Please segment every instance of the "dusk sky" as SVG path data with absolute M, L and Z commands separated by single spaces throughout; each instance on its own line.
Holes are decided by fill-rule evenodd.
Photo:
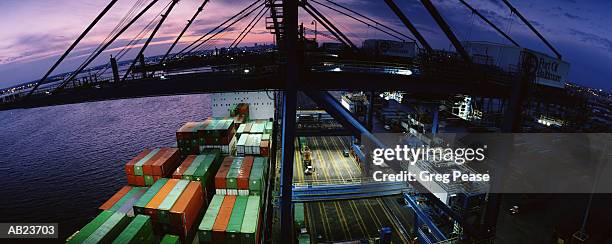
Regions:
M 111 0 L 76 1 L 72 0 L 0 0 L 1 15 L 0 20 L 0 88 L 39 79 L 76 38 Z M 612 91 L 612 25 L 612 0 L 542 0 L 538 1 L 510 0 L 557 49 L 571 65 L 569 81 L 588 86 Z M 460 40 L 488 41 L 503 43 L 509 43 L 456 0 L 433 0 L 443 16 L 447 20 Z M 508 33 L 524 47 L 552 55 L 551 51 L 515 16 L 505 7 L 501 0 L 466 0 Z M 120 0 L 81 43 L 55 73 L 59 73 L 74 70 L 109 33 L 137 0 Z M 211 0 L 184 37 L 177 51 L 252 2 L 244 0 Z M 151 56 L 164 53 L 203 0 L 181 0 L 170 16 L 145 54 Z M 418 0 L 395 0 L 397 4 L 435 48 L 450 49 L 450 43 Z M 334 1 L 389 25 L 410 36 L 409 32 L 382 0 L 337 0 Z M 344 16 L 340 16 L 323 7 L 310 2 L 326 15 L 355 43 L 361 44 L 365 39 L 374 38 L 394 39 L 384 34 Z M 152 9 L 91 65 L 103 64 L 134 36 L 172 0 L 160 0 Z M 273 39 L 262 20 L 241 45 L 272 43 Z M 234 30 L 225 34 L 214 43 L 217 48 L 229 45 L 249 21 L 250 16 Z M 302 11 L 300 21 L 313 30 L 312 19 Z M 137 50 L 133 49 L 124 59 L 133 58 Z

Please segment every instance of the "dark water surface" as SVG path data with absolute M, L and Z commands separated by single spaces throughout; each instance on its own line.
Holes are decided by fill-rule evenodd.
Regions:
M 210 95 L 191 95 L 185 96 L 159 97 L 109 101 L 20 110 L 0 111 L 0 222 L 59 222 L 60 238 L 64 239 L 84 225 L 99 213 L 98 207 L 124 185 L 128 184 L 122 166 L 129 160 L 145 148 L 164 146 L 175 146 L 175 132 L 184 122 L 203 119 L 211 115 Z

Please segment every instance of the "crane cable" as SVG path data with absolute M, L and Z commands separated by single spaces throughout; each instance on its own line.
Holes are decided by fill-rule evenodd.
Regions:
M 192 48 L 191 49 L 191 50 L 187 52 L 190 53 L 194 51 L 195 50 L 200 50 L 199 48 L 206 42 L 213 38 L 222 32 L 224 32 L 229 28 L 238 22 L 242 20 L 247 17 L 262 6 L 265 6 L 265 2 L 262 3 L 254 9 L 250 10 L 249 12 L 245 13 L 240 17 L 239 17 L 227 26 L 222 29 L 217 31 L 216 33 L 204 40 L 199 44 Z
M 268 9 L 265 5 L 260 11 L 248 24 L 243 30 L 230 45 L 229 48 L 236 47 L 244 37 L 244 36 L 248 35 L 248 34 L 266 12 L 264 11 Z
M 165 6 L 149 23 L 133 38 L 125 45 L 123 47 L 116 55 L 116 60 L 118 61 L 122 59 L 129 51 L 141 42 L 145 35 L 147 35 L 152 29 L 153 23 L 157 22 L 156 21 L 166 9 L 170 6 L 171 2 Z M 106 67 L 102 70 L 98 71 L 95 75 L 98 76 L 103 74 L 111 67 L 110 65 L 106 65 Z
M 96 53 L 106 44 L 113 35 L 117 34 L 118 31 L 125 26 L 127 19 L 131 19 L 136 12 L 137 14 L 136 10 L 142 7 L 146 1 L 147 0 L 139 0 L 134 3 L 134 4 L 130 9 L 124 16 L 117 24 L 113 29 L 106 37 L 87 57 L 78 67 L 75 71 L 84 69 L 83 65 L 86 65 L 93 56 Z M 79 74 L 71 74 L 71 75 L 67 77 L 77 77 L 75 76 Z
M 189 49 L 193 50 L 192 47 L 202 40 L 215 31 L 219 28 L 231 21 L 238 16 L 242 14 L 247 11 L 261 1 L 262 0 L 256 0 L 238 13 L 229 18 L 219 25 L 212 29 L 207 33 L 203 35 L 195 41 L 190 44 L 177 53 L 173 55 L 173 58 L 184 55 L 183 53 Z

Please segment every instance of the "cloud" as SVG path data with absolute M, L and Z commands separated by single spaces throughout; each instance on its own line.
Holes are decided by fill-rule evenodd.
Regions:
M 588 21 L 590 19 L 583 17 L 571 14 L 566 12 L 566 13 L 562 14 L 566 17 L 574 20 Z
M 579 38 L 579 40 L 586 42 L 589 42 L 598 45 L 600 48 L 604 48 L 607 52 L 612 53 L 612 40 L 609 38 L 604 37 L 596 34 L 590 33 L 589 33 L 575 29 L 570 29 L 570 34 Z

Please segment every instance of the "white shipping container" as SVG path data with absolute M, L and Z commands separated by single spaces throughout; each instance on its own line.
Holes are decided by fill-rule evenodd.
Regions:
M 417 47 L 415 42 L 403 42 L 390 40 L 372 39 L 368 39 L 363 42 L 363 49 L 367 50 L 374 54 L 379 55 L 399 57 L 404 57 L 411 58 L 416 57 L 417 51 Z
M 245 154 L 245 147 L 247 140 L 249 134 L 242 134 L 239 139 L 237 143 L 237 153 L 240 157 L 241 156 Z
M 520 70 L 525 53 L 529 53 L 536 56 L 538 65 L 535 82 L 542 85 L 563 88 L 567 80 L 570 64 L 564 61 L 548 55 L 525 48 L 496 43 L 471 41 L 473 42 L 464 42 L 463 45 L 466 50 L 472 57 L 473 62 L 481 64 L 493 65 L 499 67 L 503 70 L 509 72 L 516 72 Z

